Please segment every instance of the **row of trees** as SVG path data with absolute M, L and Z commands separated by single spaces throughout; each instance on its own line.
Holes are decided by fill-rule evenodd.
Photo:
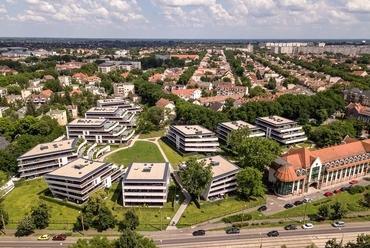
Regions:
M 48 227 L 50 221 L 51 215 L 51 207 L 46 204 L 47 203 L 41 202 L 40 202 L 38 206 L 32 206 L 30 215 L 27 215 L 19 221 L 17 227 L 16 236 L 26 236 L 34 232 L 35 229 L 44 229 Z

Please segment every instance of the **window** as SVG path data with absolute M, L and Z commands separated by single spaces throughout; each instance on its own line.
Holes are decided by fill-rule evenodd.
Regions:
M 319 177 L 320 167 L 316 167 L 312 169 L 311 176 L 311 181 L 314 181 L 319 179 Z

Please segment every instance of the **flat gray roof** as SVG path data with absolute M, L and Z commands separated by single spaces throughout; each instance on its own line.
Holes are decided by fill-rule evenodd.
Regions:
M 227 127 L 232 130 L 236 130 L 240 128 L 246 127 L 246 125 L 249 129 L 253 130 L 251 129 L 256 129 L 257 127 L 253 125 L 243 121 L 238 120 L 240 121 L 235 121 L 220 123 L 220 125 L 222 125 L 226 127 Z
M 215 135 L 215 133 L 199 125 L 175 125 L 171 127 L 178 131 L 183 133 L 186 135 L 201 135 L 196 133 L 197 132 L 201 132 L 201 134 L 204 134 Z
M 120 109 L 119 108 L 107 107 L 92 107 L 94 108 L 90 108 L 87 112 L 86 110 L 86 114 L 93 113 L 114 113 L 120 111 Z
M 155 180 L 158 181 L 165 181 L 167 180 L 166 175 L 168 175 L 169 166 L 169 162 L 163 162 L 159 163 L 132 163 L 126 173 L 124 177 L 123 181 L 146 181 L 144 180 L 151 181 Z
M 211 157 L 196 160 L 199 162 L 199 161 L 203 161 L 207 164 L 206 165 L 213 163 L 211 162 L 215 162 L 219 164 L 217 165 L 212 165 L 213 179 L 214 179 L 228 173 L 232 172 L 236 172 L 241 169 L 240 168 L 226 159 L 220 155 L 215 156 Z
M 274 115 L 272 116 L 264 117 L 260 117 L 256 119 L 259 120 L 263 122 L 268 123 L 271 125 L 275 125 L 273 126 L 279 125 L 292 124 L 296 124 L 296 122 L 279 116 Z
M 47 175 L 60 177 L 64 177 L 80 179 L 84 177 L 88 174 L 98 169 L 103 166 L 106 166 L 108 163 L 99 162 L 85 159 L 81 158 L 79 158 L 69 163 L 64 166 L 59 168 L 54 171 L 47 174 Z M 76 165 L 81 165 L 81 167 L 77 169 Z
M 82 118 L 78 118 L 67 124 L 67 126 L 74 125 L 84 126 L 89 125 L 87 126 L 94 125 L 99 126 L 103 124 L 103 123 L 107 121 L 107 119 L 96 119 Z
M 28 157 L 36 156 L 40 157 L 47 154 L 51 154 L 60 152 L 71 151 L 75 148 L 75 144 L 77 143 L 78 139 L 67 139 L 69 140 L 64 140 L 46 143 L 41 144 L 37 145 L 19 157 L 18 159 L 24 159 Z

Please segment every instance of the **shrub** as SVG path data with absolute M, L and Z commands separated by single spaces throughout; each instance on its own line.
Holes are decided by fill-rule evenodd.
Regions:
M 72 232 L 67 232 L 63 234 L 67 236 L 72 236 L 73 235 Z
M 222 218 L 222 220 L 224 223 L 228 223 L 241 222 L 242 220 L 247 221 L 252 219 L 252 216 L 249 214 L 244 214 L 244 218 L 243 220 L 243 216 L 242 214 L 238 214 L 236 215 L 230 216 Z
M 366 188 L 366 190 L 370 190 L 370 185 L 368 185 L 364 188 Z
M 356 186 L 351 187 L 349 191 L 350 194 L 356 194 L 363 193 L 365 191 L 365 187 L 360 185 L 356 185 Z

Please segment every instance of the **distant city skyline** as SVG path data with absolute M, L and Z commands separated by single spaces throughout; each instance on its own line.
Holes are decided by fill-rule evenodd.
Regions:
M 169 39 L 366 39 L 370 38 L 370 1 L 360 0 L 218 0 L 70 0 L 2 0 L 0 6 L 0 37 L 47 37 L 74 38 Z

